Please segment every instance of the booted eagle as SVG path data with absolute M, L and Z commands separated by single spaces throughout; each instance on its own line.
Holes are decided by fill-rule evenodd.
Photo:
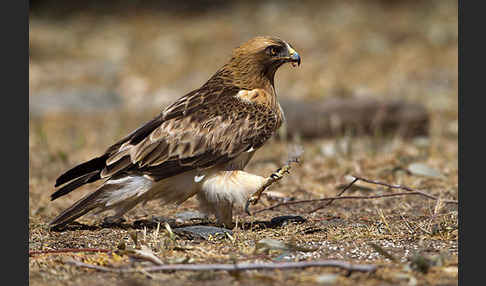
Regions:
M 230 60 L 223 66 L 201 87 L 188 93 L 169 106 L 156 117 L 143 125 L 107 149 L 105 153 L 67 171 L 57 178 L 55 187 L 60 187 L 51 196 L 52 201 L 86 184 L 101 180 L 106 180 L 97 190 L 84 197 L 62 212 L 50 223 L 51 227 L 63 226 L 93 210 L 99 212 L 114 210 L 114 214 L 110 219 L 120 218 L 139 203 L 157 199 L 165 203 L 181 203 L 196 194 L 203 212 L 216 215 L 218 223 L 228 227 L 232 225 L 232 208 L 238 206 L 243 206 L 251 193 L 262 187 L 265 181 L 264 177 L 248 173 L 243 170 L 253 155 L 275 132 L 281 125 L 284 119 L 283 111 L 278 102 L 274 87 L 274 77 L 278 68 L 287 62 L 300 66 L 300 57 L 290 44 L 278 38 L 265 36 L 254 38 L 234 49 Z

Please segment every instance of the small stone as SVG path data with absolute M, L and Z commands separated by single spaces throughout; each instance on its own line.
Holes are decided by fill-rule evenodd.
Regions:
M 332 285 L 336 283 L 338 279 L 339 276 L 335 274 L 322 274 L 324 275 L 320 275 L 315 278 L 315 282 L 320 284 L 327 285 Z
M 322 155 L 323 155 L 326 157 L 334 157 L 337 155 L 337 151 L 335 145 L 333 144 L 324 144 L 326 145 L 322 145 L 320 149 Z
M 257 252 L 264 252 L 270 250 L 281 250 L 286 251 L 290 250 L 290 248 L 285 242 L 273 239 L 261 239 L 261 240 L 257 242 L 255 247 L 256 247 Z
M 421 163 L 413 163 L 408 166 L 408 170 L 411 174 L 434 178 L 441 178 L 442 174 L 438 171 L 437 170 L 430 167 L 425 164 Z
M 426 148 L 430 146 L 430 141 L 428 137 L 422 136 L 418 136 L 420 137 L 415 137 L 412 142 L 413 142 L 413 144 L 420 148 Z
M 203 213 L 195 211 L 186 211 L 175 214 L 175 216 L 177 221 L 184 221 L 199 220 L 203 220 L 207 218 L 207 215 Z
M 451 267 L 446 267 L 442 268 L 442 271 L 450 275 L 455 276 L 458 274 L 458 267 L 456 266 L 449 266 Z
M 270 222 L 270 227 L 272 228 L 284 226 L 288 224 L 289 223 L 302 223 L 306 221 L 303 217 L 299 216 L 287 215 L 289 216 L 280 216 L 272 218 Z
M 188 239 L 202 239 L 207 240 L 211 237 L 222 237 L 220 238 L 226 237 L 226 233 L 233 235 L 233 231 L 223 228 L 215 227 L 211 226 L 198 225 L 192 226 L 177 228 L 173 229 L 173 232 Z

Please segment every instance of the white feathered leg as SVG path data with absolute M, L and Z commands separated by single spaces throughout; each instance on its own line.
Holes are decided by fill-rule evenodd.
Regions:
M 219 224 L 229 227 L 233 227 L 232 216 L 232 211 L 233 207 L 244 207 L 247 200 L 250 195 L 263 185 L 266 179 L 263 177 L 238 170 L 233 171 L 220 171 L 205 178 L 202 183 L 201 189 L 196 196 L 199 201 L 202 212 L 210 213 L 215 215 Z
M 233 228 L 232 217 L 232 211 L 233 205 L 231 202 L 224 200 L 220 200 L 216 202 L 209 201 L 207 197 L 204 192 L 200 192 L 197 194 L 197 198 L 200 204 L 200 208 L 203 213 L 210 214 L 214 214 L 217 220 L 218 224 L 220 224 L 227 228 Z

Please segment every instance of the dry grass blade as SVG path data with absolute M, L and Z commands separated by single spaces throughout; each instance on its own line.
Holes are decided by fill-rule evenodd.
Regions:
M 141 250 L 135 249 L 119 251 L 123 254 L 139 259 L 149 261 L 156 265 L 163 265 L 163 262 L 152 252 L 150 248 L 145 245 L 141 245 Z
M 170 239 L 175 242 L 176 236 L 173 231 L 169 224 L 166 221 L 164 224 L 165 229 L 166 229 Z

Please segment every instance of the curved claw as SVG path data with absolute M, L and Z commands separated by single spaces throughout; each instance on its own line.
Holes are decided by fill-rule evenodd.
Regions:
M 251 214 L 249 210 L 249 206 L 251 202 L 250 199 L 248 199 L 245 205 L 245 208 L 244 209 L 246 213 L 250 216 L 251 216 Z
M 249 208 L 250 204 L 254 205 L 258 202 L 259 198 L 259 195 L 258 197 L 254 196 L 251 196 L 247 201 L 245 205 L 245 209 L 244 207 L 245 212 L 249 215 L 251 215 L 250 210 L 249 212 Z

